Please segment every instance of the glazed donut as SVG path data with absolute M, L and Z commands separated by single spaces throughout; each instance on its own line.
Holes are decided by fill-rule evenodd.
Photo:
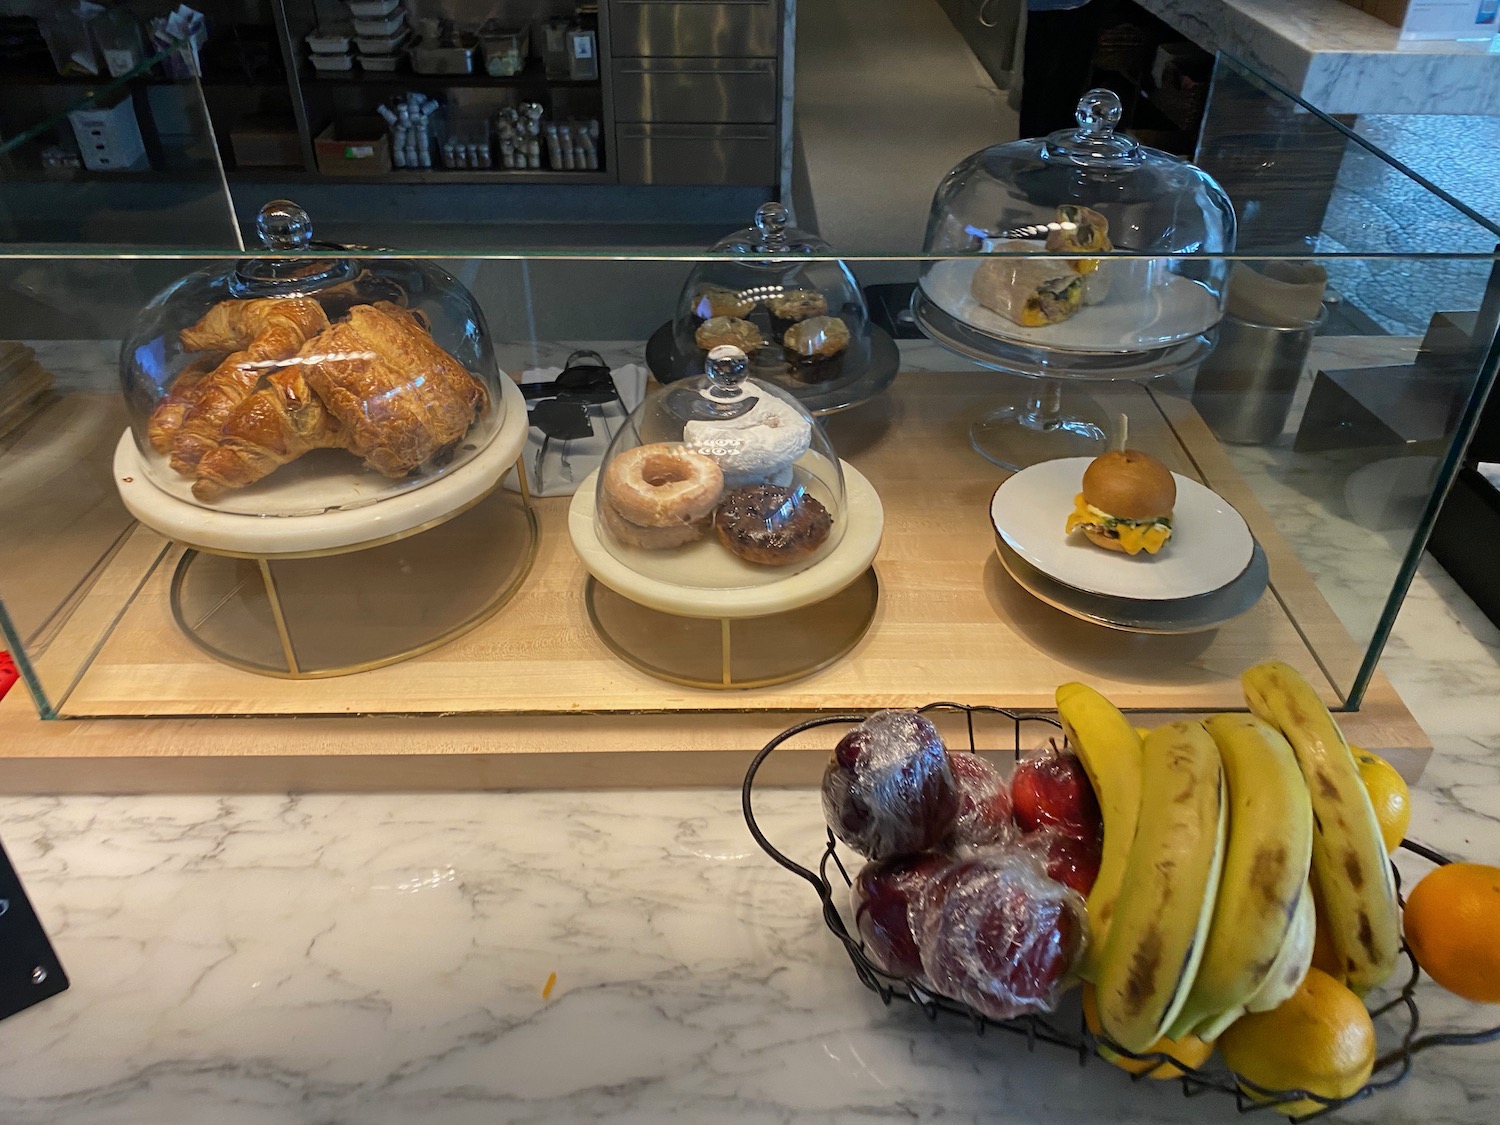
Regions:
M 723 492 L 723 473 L 712 459 L 675 443 L 662 442 L 638 446 L 615 457 L 605 469 L 602 479 L 603 493 L 623 518 L 640 527 L 657 528 L 694 523 L 711 513 Z
M 754 483 L 788 483 L 787 470 L 809 448 L 812 428 L 810 422 L 793 406 L 769 393 L 762 393 L 754 406 L 743 415 L 730 419 L 689 421 L 684 428 L 684 442 L 694 451 L 710 457 L 718 464 L 724 475 L 726 488 L 735 489 Z
M 826 541 L 831 531 L 832 519 L 826 508 L 802 489 L 762 484 L 749 486 L 729 493 L 718 508 L 714 522 L 719 539 L 731 552 L 748 561 L 765 565 L 788 565 L 807 559 Z
M 707 530 L 710 521 L 705 517 L 695 522 L 661 527 L 643 527 L 625 519 L 608 499 L 601 497 L 598 509 L 601 523 L 607 534 L 622 545 L 647 550 L 663 550 L 675 548 L 702 538 Z

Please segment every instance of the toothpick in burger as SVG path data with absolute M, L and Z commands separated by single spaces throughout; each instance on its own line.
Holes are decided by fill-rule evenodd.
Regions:
M 1140 450 L 1109 451 L 1095 459 L 1084 472 L 1081 489 L 1066 525 L 1066 534 L 1081 530 L 1092 543 L 1104 549 L 1135 555 L 1143 550 L 1154 556 L 1172 536 L 1171 516 L 1176 498 L 1176 484 L 1169 470 L 1162 463 Z

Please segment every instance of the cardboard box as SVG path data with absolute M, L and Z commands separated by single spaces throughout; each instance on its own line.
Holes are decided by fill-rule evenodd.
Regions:
M 274 122 L 247 119 L 231 129 L 229 136 L 236 165 L 242 167 L 302 167 L 302 158 L 298 134 L 295 128 Z
M 131 96 L 127 94 L 111 106 L 98 105 L 72 110 L 68 115 L 85 167 L 94 171 L 124 171 L 149 169 L 149 164 Z
M 318 169 L 325 174 L 347 176 L 377 176 L 389 173 L 392 166 L 389 139 L 385 123 L 379 118 L 354 118 L 332 123 L 315 137 L 314 146 Z

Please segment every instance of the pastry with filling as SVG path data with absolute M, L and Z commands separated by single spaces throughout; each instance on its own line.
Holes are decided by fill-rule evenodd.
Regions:
M 719 286 L 706 285 L 697 290 L 692 299 L 692 314 L 702 320 L 708 320 L 719 317 L 744 318 L 754 309 L 755 302 L 734 290 Z
M 736 347 L 748 354 L 760 348 L 764 343 L 760 328 L 748 321 L 737 317 L 718 316 L 705 321 L 695 332 L 695 341 L 699 348 L 709 352 L 716 347 L 728 345 Z
M 978 303 L 1023 327 L 1036 328 L 1059 323 L 1075 315 L 1083 305 L 1084 277 L 1072 269 L 1068 261 L 1027 257 L 985 258 L 978 266 L 971 281 L 971 294 Z M 1025 242 L 1013 241 L 996 246 L 999 251 L 1027 252 L 1033 248 Z

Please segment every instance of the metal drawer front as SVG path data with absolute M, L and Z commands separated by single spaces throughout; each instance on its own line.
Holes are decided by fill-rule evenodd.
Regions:
M 777 0 L 611 0 L 610 19 L 612 49 L 614 57 L 744 57 L 775 58 L 778 53 L 780 34 Z
M 619 59 L 614 62 L 615 120 L 643 122 L 732 122 L 775 123 L 777 100 L 775 61 L 751 59 Z
M 777 183 L 775 129 L 767 125 L 621 125 L 617 126 L 617 157 L 622 183 L 691 185 L 702 184 L 759 186 Z

